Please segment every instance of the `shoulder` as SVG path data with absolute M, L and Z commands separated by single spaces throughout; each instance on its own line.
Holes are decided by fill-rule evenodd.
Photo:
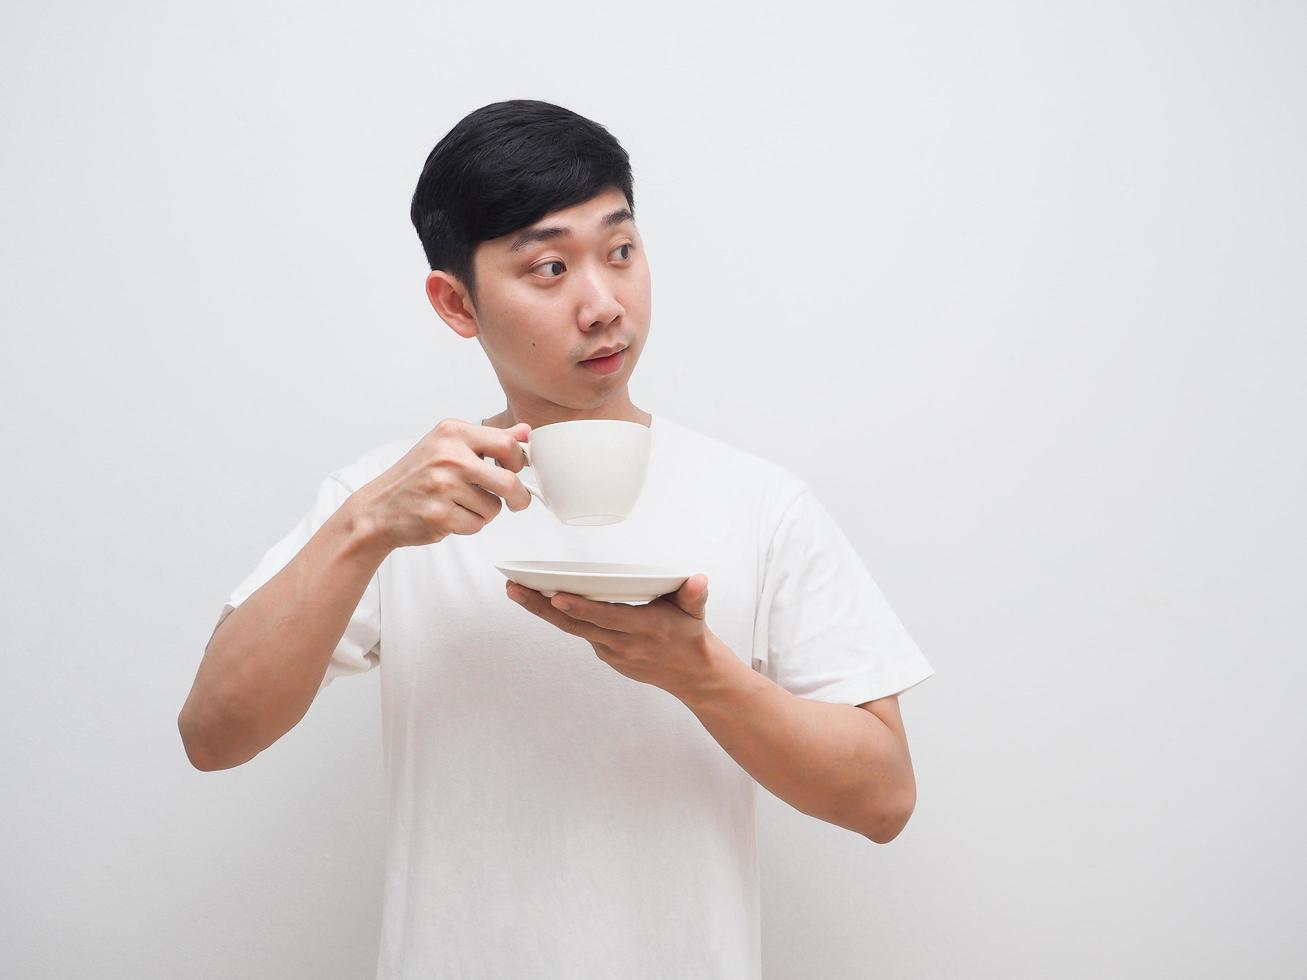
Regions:
M 732 493 L 739 495 L 743 486 L 770 522 L 775 522 L 794 500 L 808 490 L 808 484 L 785 466 L 770 458 L 732 444 L 717 436 L 660 415 L 655 418 L 654 426 L 665 425 L 659 439 L 679 465 L 692 472 L 709 473 L 720 478 L 720 484 L 732 488 Z

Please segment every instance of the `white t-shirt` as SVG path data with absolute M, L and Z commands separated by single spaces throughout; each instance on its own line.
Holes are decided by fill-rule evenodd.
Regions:
M 627 521 L 602 527 L 564 526 L 537 500 L 517 514 L 505 507 L 482 531 L 392 552 L 377 570 L 331 660 L 321 686 L 379 665 L 388 827 L 378 978 L 757 978 L 761 976 L 754 782 L 674 695 L 621 675 L 598 658 L 587 641 L 556 628 L 508 599 L 496 560 L 581 560 L 666 565 L 708 575 L 707 624 L 737 656 L 797 696 L 854 705 L 902 692 L 934 674 L 853 548 L 808 486 L 778 465 L 657 415 L 651 423 L 651 453 L 645 486 Z M 323 480 L 312 508 L 232 593 L 222 617 L 283 568 L 346 497 L 385 470 L 419 441 L 416 437 L 378 447 Z

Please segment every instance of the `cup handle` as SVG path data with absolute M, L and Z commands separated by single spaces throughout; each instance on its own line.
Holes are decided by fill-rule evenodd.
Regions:
M 524 486 L 531 494 L 544 503 L 544 498 L 540 490 L 524 480 L 521 480 Z M 519 443 L 527 461 L 526 465 L 531 466 L 531 462 L 527 443 Z
M 519 473 L 519 479 L 527 490 L 534 496 L 545 503 L 544 497 L 540 490 L 527 481 L 521 479 Z M 526 443 L 519 443 L 523 452 L 527 459 L 527 465 L 531 465 L 528 448 Z M 498 460 L 493 457 L 484 456 L 480 457 L 485 461 L 493 463 L 493 465 L 500 466 Z

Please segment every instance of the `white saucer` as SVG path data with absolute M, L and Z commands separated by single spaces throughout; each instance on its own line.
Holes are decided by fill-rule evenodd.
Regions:
M 537 591 L 548 598 L 562 591 L 597 601 L 617 602 L 634 604 L 651 601 L 664 594 L 676 592 L 693 573 L 681 572 L 661 566 L 597 562 L 561 561 L 520 561 L 495 563 L 495 567 L 511 581 Z

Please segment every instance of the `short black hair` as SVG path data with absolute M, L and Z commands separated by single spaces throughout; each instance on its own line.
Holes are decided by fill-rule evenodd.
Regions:
M 438 142 L 428 155 L 412 199 L 410 215 L 432 270 L 448 271 L 462 282 L 476 302 L 473 256 L 477 244 L 532 225 L 547 214 L 583 202 L 610 187 L 621 191 L 634 214 L 633 180 L 628 153 L 603 126 L 567 109 L 544 101 L 519 99 L 492 103 L 467 114 Z

